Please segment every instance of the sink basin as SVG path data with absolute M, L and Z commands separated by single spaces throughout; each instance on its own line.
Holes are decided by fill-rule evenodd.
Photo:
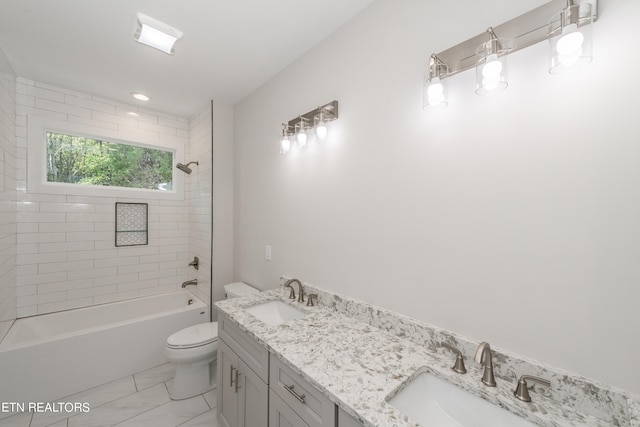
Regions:
M 418 376 L 407 385 L 394 397 L 388 401 L 389 404 L 425 427 L 435 426 L 440 427 L 461 427 L 465 426 L 482 427 L 536 427 L 534 424 L 516 415 L 429 373 L 423 373 Z
M 275 326 L 288 321 L 304 317 L 306 313 L 290 305 L 278 300 L 274 300 L 245 308 L 244 310 L 254 316 L 259 320 L 271 326 Z

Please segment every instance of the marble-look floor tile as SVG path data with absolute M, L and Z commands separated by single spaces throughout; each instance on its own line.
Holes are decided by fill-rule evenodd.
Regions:
M 86 390 L 76 394 L 60 399 L 60 401 L 71 402 L 89 403 L 90 412 L 107 403 L 136 393 L 136 389 L 132 375 L 118 380 Z M 45 427 L 59 420 L 68 418 L 79 414 L 61 413 L 35 413 L 32 421 L 30 427 Z
M 155 367 L 134 375 L 135 383 L 138 391 L 140 391 L 157 384 L 168 381 L 174 377 L 176 369 L 175 365 L 171 363 L 167 363 Z
M 193 398 L 169 402 L 143 413 L 116 425 L 118 427 L 175 427 L 184 423 L 210 410 L 204 398 L 200 395 Z
M 180 425 L 179 427 L 218 427 L 219 425 L 217 419 L 217 413 L 215 409 L 212 409 L 197 417 L 192 419 L 185 423 Z
M 63 419 L 63 420 L 57 422 L 53 424 L 48 425 L 47 427 L 66 427 L 69 425 L 67 424 L 68 420 L 67 419 Z
M 204 393 L 203 396 L 210 408 L 212 409 L 216 408 L 217 404 L 217 388 Z
M 32 415 L 31 413 L 22 413 L 14 415 L 4 418 L 0 419 L 0 427 L 29 427 L 31 421 Z
M 166 403 L 170 401 L 167 389 L 164 383 L 162 383 L 139 392 L 116 400 L 94 409 L 89 412 L 71 417 L 68 424 L 69 427 L 103 427 L 115 425 Z

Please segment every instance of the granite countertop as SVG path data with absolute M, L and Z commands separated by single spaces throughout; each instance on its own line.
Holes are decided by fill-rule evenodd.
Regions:
M 300 374 L 332 401 L 367 427 L 414 427 L 419 426 L 386 402 L 387 397 L 394 395 L 406 383 L 422 372 L 427 371 L 537 424 L 545 426 L 606 426 L 600 420 L 582 415 L 541 398 L 532 403 L 521 402 L 513 397 L 512 383 L 499 382 L 496 388 L 485 387 L 480 381 L 482 375 L 481 368 L 467 360 L 467 374 L 461 375 L 450 369 L 455 359 L 453 353 L 444 355 L 431 352 L 407 339 L 389 333 L 320 304 L 313 307 L 287 299 L 288 290 L 281 288 L 252 295 L 216 302 L 219 313 L 227 317 L 295 371 Z M 245 311 L 244 308 L 272 300 L 279 300 L 293 305 L 308 314 L 304 317 L 275 326 L 269 326 Z

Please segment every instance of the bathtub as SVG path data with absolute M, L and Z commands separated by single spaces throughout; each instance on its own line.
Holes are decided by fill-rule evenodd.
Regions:
M 209 321 L 209 307 L 187 290 L 21 319 L 16 320 L 0 344 L 0 402 L 49 402 L 89 388 L 121 378 L 167 362 L 163 352 L 167 337 L 173 333 L 188 326 Z

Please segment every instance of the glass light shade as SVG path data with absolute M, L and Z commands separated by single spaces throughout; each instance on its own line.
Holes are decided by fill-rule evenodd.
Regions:
M 591 62 L 593 58 L 592 51 L 592 4 L 584 2 L 578 5 L 573 5 L 568 7 L 552 17 L 549 24 L 550 60 L 549 74 L 558 74 L 579 68 Z
M 446 108 L 448 104 L 447 90 L 446 86 L 439 77 L 435 76 L 428 80 L 425 81 L 423 98 L 423 108 L 428 111 L 439 110 Z
M 507 41 L 503 39 L 493 39 L 488 42 L 482 44 L 476 50 L 476 94 L 481 95 L 486 95 L 496 93 L 501 91 L 508 87 L 508 77 L 507 56 L 505 52 L 501 56 L 498 54 L 507 50 Z
M 320 141 L 324 141 L 326 139 L 328 131 L 327 130 L 326 124 L 322 122 L 321 122 L 316 126 L 315 130 L 316 136 Z
M 300 148 L 302 148 L 306 147 L 307 141 L 307 135 L 304 129 L 300 129 L 296 135 L 296 139 L 298 144 Z
M 281 154 L 287 154 L 291 149 L 291 142 L 288 136 L 284 136 L 283 135 L 280 143 L 280 150 Z

